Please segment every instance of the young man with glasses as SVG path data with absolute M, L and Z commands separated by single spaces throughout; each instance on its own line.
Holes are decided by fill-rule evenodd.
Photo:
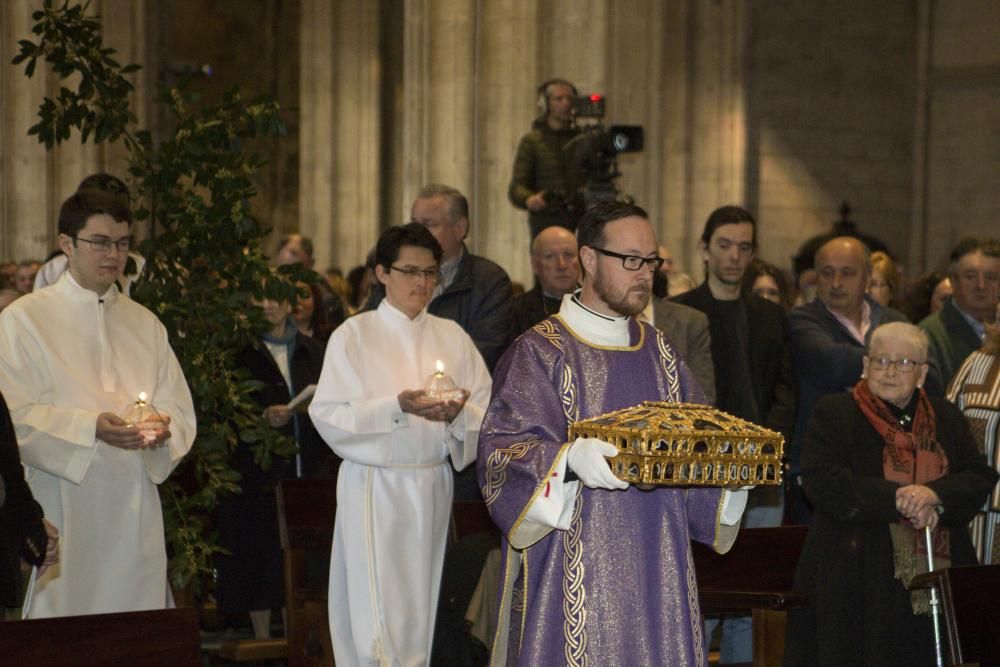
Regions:
M 77 191 L 97 189 L 110 194 L 118 198 L 127 209 L 129 205 L 129 192 L 125 182 L 110 174 L 101 172 L 89 175 L 83 179 L 77 187 Z M 49 257 L 33 276 L 33 289 L 36 290 L 56 283 L 61 275 L 66 271 L 68 263 L 67 257 L 60 248 L 53 253 Z M 125 251 L 128 255 L 125 268 L 117 283 L 125 295 L 129 294 L 132 283 L 136 281 L 144 266 L 146 260 L 135 251 L 130 251 L 127 247 Z
M 151 312 L 120 293 L 115 283 L 121 276 L 130 243 L 131 214 L 121 198 L 100 190 L 80 190 L 62 205 L 59 218 L 59 243 L 68 260 L 68 268 L 55 285 L 21 297 L 0 314 L 0 388 L 10 408 L 32 492 L 62 536 L 61 563 L 38 579 L 31 607 L 32 618 L 165 608 L 169 603 L 163 523 L 157 488 L 189 449 L 195 436 L 195 417 L 190 393 L 161 323 Z M 161 416 L 162 427 L 146 436 L 119 416 L 143 393 Z
M 582 216 L 577 232 L 583 289 L 564 297 L 559 313 L 542 321 L 515 341 L 496 368 L 494 392 L 481 430 L 477 469 L 487 507 L 504 536 L 500 617 L 490 664 L 699 665 L 706 663 L 694 575 L 689 566 L 691 538 L 726 552 L 735 538 L 747 491 L 728 492 L 717 488 L 635 488 L 613 476 L 606 458 L 617 453 L 615 446 L 589 437 L 566 441 L 571 423 L 638 404 L 645 400 L 703 402 L 704 398 L 690 371 L 660 332 L 636 318 L 650 298 L 653 274 L 662 263 L 648 215 L 635 205 L 611 202 L 596 205 Z
M 386 292 L 377 308 L 354 316 L 341 325 L 329 339 L 322 373 L 308 413 L 323 439 L 343 461 L 338 476 L 338 508 L 333 541 L 329 597 L 331 634 L 336 664 L 353 665 L 385 664 L 426 665 L 429 661 L 453 492 L 452 468 L 462 470 L 475 459 L 479 428 L 490 393 L 490 376 L 475 344 L 456 322 L 429 314 L 427 306 L 440 275 L 441 245 L 423 225 L 413 223 L 385 230 L 375 247 L 376 276 Z M 451 377 L 461 393 L 449 397 L 428 393 L 429 380 L 438 372 Z
M 442 252 L 439 263 L 441 275 L 431 288 L 428 306 L 429 314 L 456 321 L 473 341 L 491 373 L 510 340 L 514 319 L 511 281 L 505 270 L 487 258 L 472 253 L 465 243 L 470 227 L 470 209 L 468 199 L 455 188 L 441 184 L 428 184 L 419 190 L 410 210 L 410 221 L 424 226 L 438 242 Z M 472 469 L 455 474 L 455 500 L 480 501 L 481 497 Z M 383 283 L 377 282 L 366 305 L 365 310 L 376 308 L 386 292 Z
M 432 287 L 428 309 L 431 314 L 457 322 L 472 339 L 482 355 L 487 367 L 492 371 L 509 341 L 513 321 L 511 280 L 503 268 L 486 258 L 470 252 L 465 243 L 470 227 L 470 212 L 468 199 L 453 187 L 440 184 L 429 184 L 420 189 L 411 207 L 410 222 L 424 226 L 439 243 L 442 253 L 440 264 L 441 277 Z M 377 307 L 385 292 L 380 282 L 373 289 L 365 310 Z

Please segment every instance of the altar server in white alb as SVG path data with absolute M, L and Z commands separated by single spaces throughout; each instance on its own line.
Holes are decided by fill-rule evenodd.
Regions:
M 191 396 L 162 324 L 150 311 L 120 293 L 114 282 L 122 273 L 129 248 L 131 217 L 126 201 L 114 194 L 85 189 L 68 198 L 59 212 L 59 245 L 68 258 L 68 271 L 53 285 L 26 295 L 0 313 L 0 389 L 8 402 L 31 491 L 61 535 L 61 560 L 37 581 L 30 609 L 31 618 L 165 608 L 168 600 L 164 531 L 158 488 L 190 447 L 195 435 L 195 416 Z M 146 437 L 119 417 L 143 392 L 165 422 L 158 435 Z
M 423 666 L 429 662 L 453 489 L 449 460 L 458 471 L 474 462 L 482 417 L 489 398 L 491 378 L 473 342 L 457 323 L 431 315 L 425 310 L 439 275 L 441 248 L 429 231 L 416 223 L 386 230 L 376 245 L 376 276 L 386 289 L 386 297 L 377 308 L 349 319 L 335 331 L 329 342 L 318 388 L 308 411 L 321 436 L 343 460 L 339 473 L 329 595 L 329 614 L 335 661 L 339 667 L 379 665 Z M 452 400 L 431 399 L 425 389 L 438 361 L 463 394 Z

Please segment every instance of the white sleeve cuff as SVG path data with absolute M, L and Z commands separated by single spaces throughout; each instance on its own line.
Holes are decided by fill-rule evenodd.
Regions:
M 748 490 L 724 490 L 723 494 L 722 509 L 720 515 L 720 524 L 727 526 L 734 526 L 739 523 L 746 506 Z
M 580 481 L 566 482 L 567 462 L 564 449 L 545 487 L 533 500 L 527 509 L 523 519 L 517 529 L 516 535 L 512 536 L 512 544 L 528 546 L 532 544 L 552 530 L 569 530 Z

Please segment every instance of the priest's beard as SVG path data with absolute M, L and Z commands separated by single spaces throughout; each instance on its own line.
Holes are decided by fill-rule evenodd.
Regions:
M 611 309 L 623 316 L 633 316 L 643 312 L 649 300 L 651 291 L 651 285 L 649 281 L 638 284 L 634 284 L 626 288 L 616 287 L 601 271 L 597 269 L 594 280 L 594 291 Z

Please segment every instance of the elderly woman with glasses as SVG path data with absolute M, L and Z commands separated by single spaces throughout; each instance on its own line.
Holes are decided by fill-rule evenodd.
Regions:
M 790 612 L 787 630 L 785 665 L 933 665 L 934 645 L 927 591 L 911 593 L 906 587 L 915 574 L 928 570 L 923 538 L 925 526 L 932 529 L 935 568 L 977 563 L 967 526 L 998 478 L 985 461 L 961 412 L 944 399 L 928 397 L 922 386 L 927 375 L 928 342 L 920 328 L 900 322 L 883 325 L 872 333 L 860 380 L 850 393 L 828 396 L 818 401 L 809 427 L 802 456 L 802 486 L 816 509 L 796 572 L 796 589 L 808 595 L 808 606 Z

